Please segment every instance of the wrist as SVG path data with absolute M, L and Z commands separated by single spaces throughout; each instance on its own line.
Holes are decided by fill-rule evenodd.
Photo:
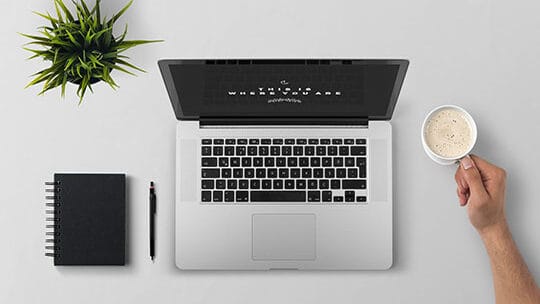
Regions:
M 508 227 L 506 219 L 505 220 L 504 218 L 499 221 L 498 222 L 488 226 L 481 228 L 483 229 L 478 229 L 478 232 L 480 236 L 484 242 L 487 242 L 491 240 L 501 239 L 501 238 L 510 234 L 509 227 Z

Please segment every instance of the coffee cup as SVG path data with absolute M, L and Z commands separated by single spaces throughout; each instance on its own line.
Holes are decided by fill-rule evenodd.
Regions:
M 423 148 L 429 157 L 436 162 L 442 165 L 450 165 L 457 162 L 471 152 L 477 140 L 477 127 L 471 115 L 461 107 L 453 105 L 444 105 L 436 108 L 429 112 L 422 125 L 421 135 Z

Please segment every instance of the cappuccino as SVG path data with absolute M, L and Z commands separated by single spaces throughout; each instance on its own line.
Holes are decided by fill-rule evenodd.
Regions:
M 459 157 L 468 152 L 472 144 L 473 138 L 472 130 L 468 120 L 464 114 L 457 109 L 451 108 L 442 108 L 442 109 L 433 114 L 427 123 L 424 130 L 425 141 L 427 145 L 432 152 L 444 158 L 454 158 Z

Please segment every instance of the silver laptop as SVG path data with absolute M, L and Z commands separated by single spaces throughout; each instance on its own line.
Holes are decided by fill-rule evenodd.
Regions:
M 180 269 L 207 270 L 258 270 L 281 269 L 317 270 L 361 270 L 388 269 L 393 262 L 392 215 L 392 129 L 389 123 L 408 67 L 408 60 L 160 60 L 159 65 L 177 119 L 176 150 L 176 264 Z

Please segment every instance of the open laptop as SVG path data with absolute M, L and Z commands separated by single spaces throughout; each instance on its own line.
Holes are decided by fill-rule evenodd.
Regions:
M 408 65 L 408 60 L 296 60 L 160 60 L 159 65 L 177 119 L 176 148 L 176 264 L 180 269 L 237 270 L 301 269 L 341 270 L 388 269 L 392 264 L 392 132 L 390 122 Z

